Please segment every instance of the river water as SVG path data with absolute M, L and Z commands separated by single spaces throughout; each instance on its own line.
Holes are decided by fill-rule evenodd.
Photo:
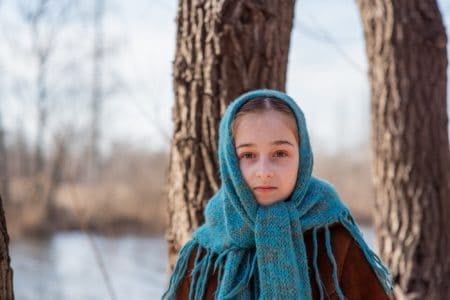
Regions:
M 69 233 L 58 233 L 49 239 L 41 240 L 26 240 L 11 242 L 10 247 L 11 264 L 14 272 L 14 289 L 16 299 L 21 300 L 53 299 L 58 300 L 118 299 L 130 300 L 159 299 L 167 282 L 166 269 L 166 245 L 163 237 L 154 238 L 137 236 L 109 237 L 91 235 L 92 239 L 82 232 L 71 232 Z M 372 247 L 374 239 L 374 234 L 372 228 L 363 228 L 364 237 Z

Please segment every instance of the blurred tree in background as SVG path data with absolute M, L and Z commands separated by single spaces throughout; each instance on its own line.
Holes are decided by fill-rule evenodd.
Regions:
M 190 238 L 193 231 L 203 223 L 203 210 L 208 200 L 220 187 L 217 159 L 218 125 L 220 118 L 229 102 L 244 91 L 259 88 L 285 89 L 288 54 L 293 18 L 295 1 L 251 1 L 235 0 L 194 2 L 187 0 L 180 0 L 178 4 L 176 52 L 173 67 L 173 79 L 175 98 L 173 113 L 174 130 L 171 148 L 169 174 L 169 226 L 166 237 L 169 245 L 169 264 L 173 266 L 178 251 Z
M 92 85 L 90 137 L 87 152 L 88 163 L 87 170 L 87 179 L 93 181 L 98 179 L 101 166 L 101 160 L 99 148 L 99 144 L 101 135 L 101 115 L 103 107 L 103 100 L 104 96 L 103 87 L 103 78 L 104 68 L 102 67 L 104 58 L 104 44 L 103 19 L 105 12 L 105 7 L 104 0 L 95 0 L 94 9 L 94 21 L 93 19 L 94 27 L 93 55 L 92 60 L 93 64 L 92 77 Z
M 49 62 L 53 56 L 58 43 L 58 39 L 67 17 L 71 4 L 67 1 L 62 1 L 56 8 L 51 6 L 52 0 L 39 0 L 32 4 L 27 1 L 17 1 L 20 15 L 27 26 L 29 30 L 31 43 L 30 56 L 33 58 L 36 75 L 34 79 L 35 102 L 37 115 L 36 133 L 33 154 L 32 165 L 33 187 L 32 194 L 34 203 L 43 202 L 43 219 L 55 218 L 56 211 L 53 199 L 53 196 L 61 181 L 59 174 L 59 170 L 65 162 L 65 142 L 59 143 L 58 148 L 61 152 L 57 154 L 58 158 L 51 165 L 47 163 L 44 153 L 45 140 L 49 133 L 48 127 L 49 117 L 51 113 L 50 108 L 51 88 L 49 74 L 52 71 L 49 65 Z
M 375 219 L 381 256 L 392 271 L 395 284 L 395 298 L 400 299 L 448 299 L 450 292 L 450 217 L 450 163 L 447 108 L 447 38 L 441 14 L 435 0 L 367 0 L 358 1 L 364 29 L 371 87 L 373 170 L 376 198 L 376 210 Z
M 132 230 L 163 233 L 165 220 L 162 216 L 163 201 L 156 201 L 163 195 L 163 177 L 167 167 L 167 155 L 161 151 L 149 151 L 138 145 L 127 144 L 124 140 L 107 140 L 102 130 L 109 130 L 111 123 L 125 123 L 117 117 L 125 112 L 121 111 L 112 117 L 118 99 L 128 99 L 123 93 L 130 93 L 130 82 L 125 82 L 112 62 L 116 59 L 120 47 L 116 33 L 104 24 L 105 18 L 118 19 L 120 14 L 114 15 L 115 3 L 102 0 L 91 1 L 49 0 L 1 0 L 0 39 L 2 46 L 0 50 L 0 142 L 0 188 L 7 216 L 10 237 L 49 235 L 58 230 L 79 229 L 83 228 L 107 232 L 112 232 Z M 151 171 L 160 174 L 153 179 L 149 179 Z M 153 205 L 142 209 L 143 204 L 151 201 Z M 128 107 L 134 103 L 130 99 Z

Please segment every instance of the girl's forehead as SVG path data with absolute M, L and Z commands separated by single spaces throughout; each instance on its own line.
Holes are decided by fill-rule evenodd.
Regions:
M 247 139 L 260 138 L 271 138 L 279 136 L 293 136 L 298 142 L 298 132 L 296 120 L 285 114 L 274 110 L 264 111 L 265 112 L 249 113 L 238 118 L 234 127 L 234 134 L 235 138 L 243 138 Z
M 281 120 L 286 123 L 291 122 L 296 122 L 296 120 L 292 117 L 282 112 L 278 111 L 271 109 L 273 110 L 268 110 L 251 112 L 247 113 L 236 118 L 236 121 L 247 119 L 251 119 L 252 121 L 263 120 L 267 122 L 268 121 L 276 121 Z
M 294 115 L 289 115 L 283 112 L 272 109 L 268 109 L 266 110 L 262 110 L 247 112 L 244 114 L 238 114 L 234 116 L 233 124 L 234 123 L 236 123 L 243 119 L 250 119 L 254 120 L 263 119 L 271 121 L 270 120 L 272 119 L 277 120 L 279 119 L 284 120 L 287 122 L 297 123 L 295 118 Z

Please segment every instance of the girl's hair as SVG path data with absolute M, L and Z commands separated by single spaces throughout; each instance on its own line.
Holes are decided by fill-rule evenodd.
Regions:
M 292 120 L 295 125 L 292 129 L 298 141 L 299 141 L 299 137 L 297 125 L 296 118 L 293 112 L 287 104 L 280 100 L 276 98 L 272 97 L 257 97 L 250 100 L 243 105 L 236 113 L 234 119 L 232 123 L 232 136 L 235 137 L 237 122 L 240 118 L 248 114 L 255 113 L 261 113 L 269 111 L 274 111 L 279 112 L 283 114 L 287 117 Z

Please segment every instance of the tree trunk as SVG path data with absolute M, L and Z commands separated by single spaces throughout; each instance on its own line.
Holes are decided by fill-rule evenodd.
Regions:
M 446 103 L 447 39 L 442 18 L 435 0 L 358 0 L 365 36 L 371 86 L 373 169 L 376 198 L 376 212 L 375 216 L 380 254 L 392 272 L 395 285 L 394 294 L 397 299 L 449 299 L 450 268 L 449 252 L 450 246 L 449 230 L 450 226 L 450 161 Z
M 13 288 L 13 280 L 12 282 L 13 275 L 13 271 L 10 265 L 10 259 L 8 247 L 9 245 L 9 238 L 7 230 L 4 211 L 1 196 L 0 198 L 0 253 L 0 300 L 5 300 L 14 299 Z
M 176 53 L 173 68 L 175 100 L 173 111 L 174 132 L 171 148 L 169 172 L 169 228 L 166 236 L 169 246 L 169 264 L 173 266 L 177 253 L 183 244 L 189 240 L 193 231 L 204 222 L 203 211 L 208 199 L 218 190 L 220 185 L 217 159 L 218 123 L 229 102 L 244 91 L 259 88 L 285 89 L 289 45 L 295 1 L 254 1 L 232 0 L 217 1 L 211 0 L 201 1 L 179 0 L 177 23 Z

